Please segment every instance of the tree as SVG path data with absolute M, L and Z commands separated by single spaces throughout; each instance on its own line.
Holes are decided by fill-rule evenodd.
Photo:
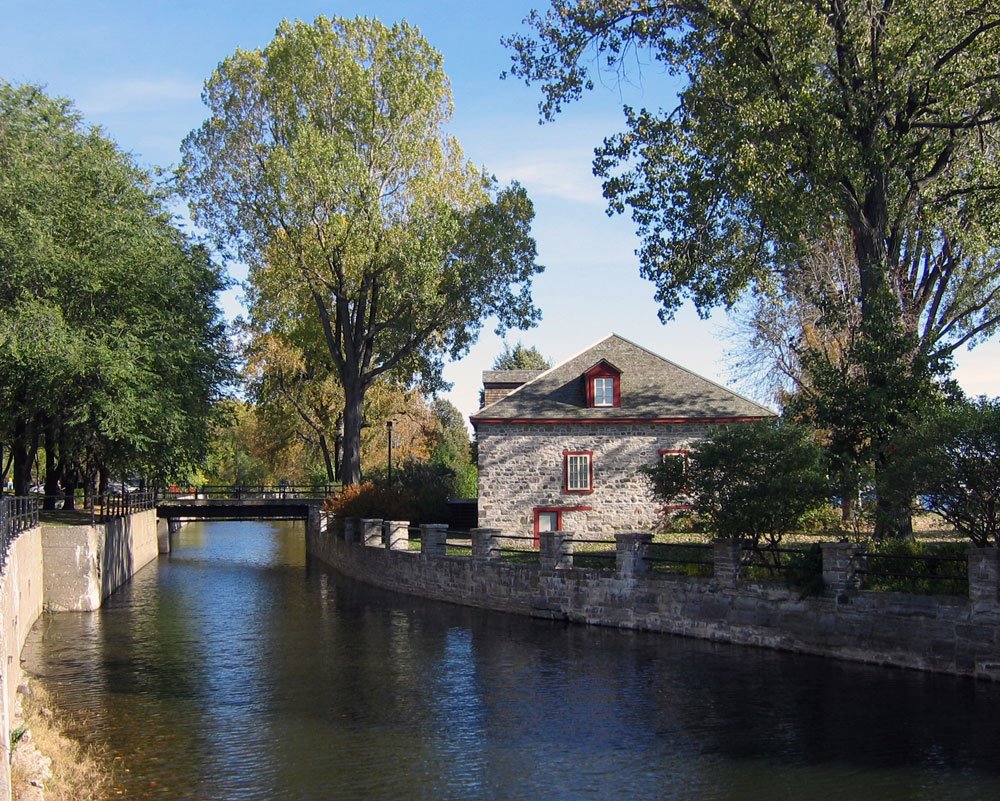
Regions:
M 493 370 L 548 370 L 553 364 L 534 346 L 526 347 L 519 341 L 513 346 L 505 342 L 504 350 L 494 359 Z
M 476 469 L 472 462 L 472 448 L 468 430 L 461 413 L 453 404 L 446 400 L 439 398 L 432 400 L 431 406 L 434 422 L 433 443 L 430 456 L 430 461 L 447 469 L 453 476 L 449 489 L 449 496 L 463 498 L 475 497 L 478 491 Z
M 928 508 L 939 515 L 979 547 L 1000 547 L 1000 399 L 981 398 L 974 402 L 967 401 L 945 411 L 924 424 L 918 455 L 922 462 L 920 494 Z
M 391 376 L 405 384 L 418 377 L 427 389 L 438 387 L 443 359 L 465 353 L 487 317 L 496 316 L 499 328 L 531 326 L 539 317 L 530 299 L 530 278 L 539 271 L 529 230 L 534 210 L 524 191 L 515 184 L 502 189 L 482 171 L 465 161 L 457 143 L 442 132 L 451 112 L 450 92 L 439 54 L 405 22 L 388 27 L 372 19 L 318 19 L 312 24 L 282 22 L 273 41 L 263 50 L 238 51 L 223 62 L 207 82 L 203 96 L 212 116 L 183 142 L 182 184 L 191 197 L 195 219 L 231 245 L 250 266 L 250 282 L 256 284 L 269 269 L 294 267 L 294 291 L 308 297 L 316 308 L 329 356 L 344 392 L 344 449 L 341 477 L 345 485 L 359 481 L 362 415 L 365 393 L 380 377 Z
M 824 505 L 830 495 L 821 451 L 808 429 L 780 421 L 760 421 L 717 429 L 694 446 L 683 469 L 681 461 L 671 459 L 646 470 L 656 494 L 668 504 L 681 499 L 690 503 L 695 511 L 706 520 L 717 535 L 724 538 L 747 539 L 755 550 L 762 545 L 773 550 L 785 535 L 800 529 L 807 514 Z
M 172 224 L 165 208 L 166 194 L 98 129 L 87 129 L 68 101 L 50 98 L 36 87 L 0 84 L 0 438 L 13 454 L 15 492 L 25 493 L 36 454 L 45 449 L 47 493 L 55 493 L 57 479 L 68 490 L 79 484 L 107 483 L 110 474 L 137 474 L 157 479 L 181 475 L 201 460 L 216 411 L 216 402 L 230 376 L 228 344 L 215 296 L 227 283 L 202 246 L 185 238 Z
M 542 114 L 549 118 L 591 86 L 585 54 L 596 50 L 598 63 L 622 70 L 630 53 L 643 48 L 688 82 L 672 112 L 625 108 L 627 131 L 606 139 L 594 162 L 613 211 L 631 208 L 641 239 L 642 274 L 654 281 L 665 319 L 689 296 L 703 313 L 719 303 L 732 304 L 744 291 L 794 279 L 802 254 L 833 224 L 850 233 L 863 344 L 853 355 L 866 383 L 880 394 L 877 420 L 864 420 L 878 474 L 890 458 L 890 441 L 910 411 L 907 393 L 922 394 L 949 349 L 991 334 L 1000 320 L 1000 277 L 995 246 L 1000 192 L 996 140 L 1000 117 L 995 60 L 1000 43 L 1000 8 L 977 0 L 946 3 L 909 0 L 878 4 L 839 0 L 754 2 L 750 0 L 668 0 L 663 3 L 554 0 L 551 12 L 528 17 L 538 37 L 512 36 L 515 75 L 543 83 Z M 932 328 L 944 351 L 921 350 L 919 338 Z M 886 508 L 881 526 L 889 532 L 906 524 Z M 950 318 L 938 313 L 945 300 L 955 300 Z

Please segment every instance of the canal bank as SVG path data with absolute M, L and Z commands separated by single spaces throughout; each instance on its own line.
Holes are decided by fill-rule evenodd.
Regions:
M 158 555 L 156 510 L 148 509 L 92 525 L 51 525 L 36 520 L 23 521 L 19 531 L 10 530 L 10 543 L 0 580 L 0 667 L 0 801 L 12 798 L 11 771 L 11 735 L 18 702 L 17 691 L 25 682 L 21 654 L 30 631 L 45 609 L 53 611 L 86 611 L 96 609 L 117 589 Z
M 781 585 L 741 580 L 739 542 L 716 542 L 713 548 L 713 578 L 651 574 L 642 557 L 648 534 L 618 534 L 613 571 L 575 567 L 569 533 L 549 532 L 541 534 L 541 551 L 534 565 L 502 561 L 499 530 L 477 529 L 472 531 L 471 556 L 447 556 L 445 526 L 421 526 L 421 552 L 409 551 L 404 540 L 407 523 L 376 520 L 328 520 L 317 516 L 308 529 L 308 552 L 346 575 L 379 587 L 445 601 L 535 617 L 663 633 L 881 665 L 995 680 L 1000 679 L 1000 560 L 997 549 L 970 549 L 968 598 L 857 591 L 851 576 L 851 544 L 833 543 L 823 546 L 824 595 L 809 598 Z

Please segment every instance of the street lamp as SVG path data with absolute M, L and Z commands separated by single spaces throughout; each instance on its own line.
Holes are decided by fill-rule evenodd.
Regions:
M 388 438 L 388 451 L 387 474 L 387 482 L 390 487 L 392 483 L 392 441 L 393 421 L 389 419 L 386 423 Z

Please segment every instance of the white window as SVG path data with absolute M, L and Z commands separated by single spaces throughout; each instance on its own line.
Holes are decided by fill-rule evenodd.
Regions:
M 591 454 L 587 452 L 566 452 L 565 456 L 565 491 L 570 492 L 589 492 L 592 488 Z
M 593 378 L 593 395 L 595 407 L 609 407 L 614 406 L 614 379 L 609 377 Z

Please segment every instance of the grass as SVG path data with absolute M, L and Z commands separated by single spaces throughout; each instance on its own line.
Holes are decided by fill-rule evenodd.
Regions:
M 65 734 L 71 721 L 63 714 L 52 710 L 51 698 L 37 681 L 31 681 L 29 695 L 21 695 L 23 729 L 14 748 L 11 770 L 14 801 L 22 798 L 35 789 L 29 784 L 34 781 L 43 783 L 45 801 L 104 801 L 114 794 L 113 775 L 107 767 L 111 762 L 100 749 L 83 744 Z M 41 766 L 42 760 L 31 753 L 32 749 L 51 760 L 50 775 L 46 777 Z

